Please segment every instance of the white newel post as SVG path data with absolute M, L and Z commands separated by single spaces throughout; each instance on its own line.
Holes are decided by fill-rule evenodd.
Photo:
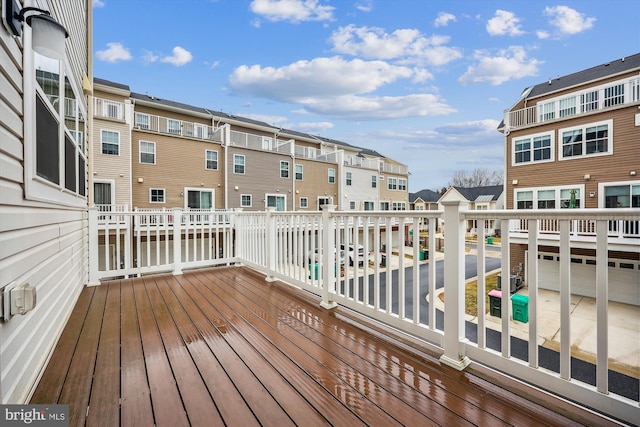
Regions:
M 98 276 L 99 270 L 99 250 L 98 221 L 98 207 L 93 207 L 88 209 L 88 231 L 89 235 L 88 237 L 89 245 L 88 249 L 89 263 L 89 269 L 88 286 L 95 286 L 100 284 Z
M 276 207 L 269 207 L 266 212 L 266 237 L 265 241 L 266 257 L 266 263 L 268 274 L 265 279 L 266 281 L 271 282 L 276 280 L 275 276 L 277 251 L 277 238 L 276 221 L 274 215 L 276 211 Z
M 444 271 L 445 304 L 444 315 L 444 354 L 440 357 L 440 362 L 459 370 L 464 370 L 471 360 L 465 355 L 464 345 L 465 339 L 465 324 L 464 320 L 465 304 L 465 262 L 464 258 L 465 254 L 465 220 L 460 217 L 460 210 L 466 208 L 468 204 L 458 200 L 443 201 L 445 230 L 444 244 L 445 248 Z
M 173 248 L 174 264 L 173 275 L 182 275 L 182 253 L 181 249 L 182 237 L 182 210 L 179 208 L 172 208 L 173 220 Z
M 332 294 L 335 293 L 336 277 L 336 272 L 339 267 L 335 265 L 336 261 L 334 252 L 335 246 L 335 226 L 334 221 L 330 214 L 336 211 L 336 205 L 322 205 L 323 229 L 322 248 L 322 267 L 321 271 L 322 287 L 322 300 L 320 304 L 323 308 L 331 309 L 336 307 L 337 303 L 332 300 Z M 347 253 L 344 257 L 348 257 Z

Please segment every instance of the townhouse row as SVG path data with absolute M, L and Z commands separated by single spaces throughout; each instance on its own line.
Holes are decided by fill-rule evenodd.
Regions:
M 94 87 L 92 145 L 90 149 L 92 186 L 88 199 L 100 207 L 120 205 L 136 208 L 170 208 L 263 210 L 271 206 L 281 211 L 319 210 L 324 204 L 335 204 L 338 210 L 408 210 L 408 167 L 374 151 L 353 146 L 343 142 L 272 126 L 263 122 L 132 92 L 129 86 L 95 78 Z

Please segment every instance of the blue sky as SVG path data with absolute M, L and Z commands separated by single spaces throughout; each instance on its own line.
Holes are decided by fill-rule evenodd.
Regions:
M 503 169 L 503 137 L 495 130 L 507 108 L 516 102 L 525 87 L 640 52 L 640 0 L 524 1 L 328 0 L 94 0 L 94 76 L 129 85 L 132 91 L 260 120 L 270 124 L 343 141 L 353 145 L 370 148 L 410 166 L 409 190 L 438 189 L 446 185 L 456 171 L 485 168 L 491 171 Z

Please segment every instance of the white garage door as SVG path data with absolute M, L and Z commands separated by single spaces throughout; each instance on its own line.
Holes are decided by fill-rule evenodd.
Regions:
M 630 304 L 640 305 L 640 275 L 639 262 L 614 259 L 610 259 L 608 272 L 609 288 L 609 300 Z M 573 256 L 570 267 L 571 275 L 571 290 L 572 294 L 590 297 L 595 297 L 595 286 L 596 268 L 594 258 L 577 256 Z M 560 264 L 557 254 L 540 253 L 539 264 L 539 288 L 559 291 L 559 276 Z

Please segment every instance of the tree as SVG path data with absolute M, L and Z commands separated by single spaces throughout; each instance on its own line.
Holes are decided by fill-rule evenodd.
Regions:
M 453 178 L 449 181 L 448 186 L 455 186 L 469 188 L 493 185 L 499 185 L 503 183 L 503 174 L 502 170 L 497 170 L 491 171 L 485 168 L 477 168 L 470 172 L 462 170 L 455 172 Z

